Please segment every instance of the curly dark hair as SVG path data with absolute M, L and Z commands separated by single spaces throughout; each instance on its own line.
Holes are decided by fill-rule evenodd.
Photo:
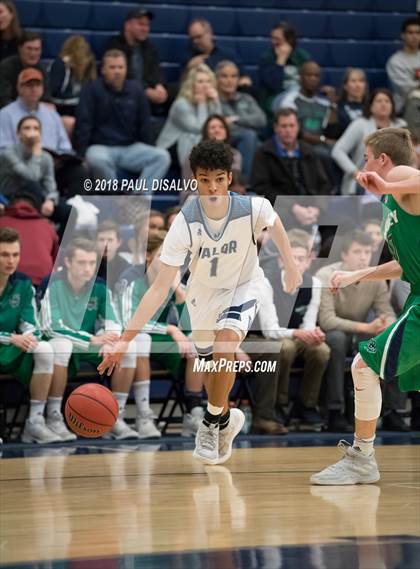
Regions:
M 192 172 L 196 173 L 197 169 L 201 168 L 205 170 L 222 170 L 231 173 L 233 160 L 233 154 L 229 145 L 224 142 L 213 140 L 204 140 L 192 148 L 189 159 Z

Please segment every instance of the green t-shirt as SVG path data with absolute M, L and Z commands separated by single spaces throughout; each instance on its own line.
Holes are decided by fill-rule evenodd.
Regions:
M 89 348 L 91 337 L 103 329 L 117 333 L 121 333 L 121 325 L 109 290 L 101 279 L 91 281 L 85 285 L 81 291 L 75 292 L 67 280 L 66 270 L 52 275 L 43 299 L 41 303 L 41 325 L 43 333 L 47 338 L 62 337 L 70 339 L 74 345 L 85 351 Z
M 117 285 L 115 296 L 117 300 L 119 311 L 123 325 L 126 326 L 133 315 L 142 298 L 149 288 L 149 284 L 145 272 L 144 265 L 135 265 L 126 271 Z M 176 321 L 178 326 L 184 330 L 190 330 L 190 325 L 189 320 L 186 316 L 186 310 L 185 303 L 176 304 L 175 299 L 175 293 L 172 290 L 161 307 L 145 326 L 142 331 L 149 333 L 166 334 L 167 324 L 171 319 L 170 316 Z

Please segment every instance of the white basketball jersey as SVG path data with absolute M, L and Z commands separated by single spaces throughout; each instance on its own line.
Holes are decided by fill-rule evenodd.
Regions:
M 264 198 L 244 196 L 230 193 L 228 213 L 221 223 L 213 222 L 206 217 L 198 196 L 188 201 L 175 220 L 165 240 L 160 260 L 171 265 L 180 265 L 187 252 L 191 275 L 190 280 L 202 282 L 206 287 L 218 289 L 232 289 L 241 284 L 256 278 L 261 272 L 258 261 L 256 238 L 263 228 L 274 223 L 276 215 L 270 203 Z M 188 241 L 182 255 L 180 248 L 187 239 Z

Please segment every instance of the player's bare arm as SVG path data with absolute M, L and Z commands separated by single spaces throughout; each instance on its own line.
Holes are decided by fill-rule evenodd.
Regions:
M 108 370 L 108 375 L 111 375 L 114 368 L 120 361 L 122 357 L 127 350 L 129 342 L 135 338 L 139 332 L 157 311 L 163 303 L 167 297 L 170 289 L 175 283 L 176 275 L 179 279 L 179 267 L 163 264 L 162 268 L 155 280 L 143 297 L 120 339 L 114 346 L 112 353 L 108 354 L 98 367 L 98 371 L 102 374 Z
M 279 217 L 277 217 L 273 226 L 268 228 L 270 236 L 276 245 L 281 255 L 284 267 L 284 277 L 285 281 L 284 286 L 285 293 L 293 293 L 298 289 L 302 282 L 302 278 L 293 258 L 287 234 Z
M 399 197 L 410 194 L 415 194 L 420 195 L 420 172 L 414 168 L 407 166 L 397 166 L 388 173 L 385 179 L 375 172 L 362 172 L 358 174 L 357 179 L 358 183 L 368 191 L 377 195 L 387 195 L 391 194 L 395 197 Z
M 339 289 L 361 281 L 383 280 L 400 278 L 402 274 L 402 269 L 396 260 L 391 261 L 375 267 L 370 267 L 356 271 L 334 271 L 330 278 L 330 287 L 334 293 Z

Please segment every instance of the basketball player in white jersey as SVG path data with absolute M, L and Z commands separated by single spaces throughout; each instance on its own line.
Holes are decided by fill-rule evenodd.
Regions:
M 187 305 L 191 321 L 192 335 L 199 357 L 211 360 L 212 371 L 206 374 L 205 385 L 208 397 L 208 405 L 203 422 L 197 432 L 194 456 L 207 464 L 221 464 L 230 458 L 233 440 L 243 427 L 244 415 L 239 409 L 229 410 L 229 394 L 235 380 L 234 362 L 236 349 L 245 337 L 255 316 L 259 306 L 263 273 L 258 262 L 256 239 L 265 227 L 280 251 L 284 266 L 284 290 L 293 293 L 301 285 L 301 277 L 293 259 L 288 239 L 282 223 L 268 200 L 260 197 L 242 196 L 228 192 L 232 179 L 231 171 L 233 155 L 228 145 L 208 139 L 194 147 L 190 156 L 191 169 L 197 182 L 199 196 L 193 198 L 185 204 L 173 223 L 164 241 L 160 258 L 162 266 L 158 276 L 142 299 L 120 340 L 97 369 L 102 373 L 111 374 L 114 366 L 118 364 L 129 343 L 165 301 L 171 288 L 178 286 L 180 268 L 188 263 L 190 272 L 187 288 Z

